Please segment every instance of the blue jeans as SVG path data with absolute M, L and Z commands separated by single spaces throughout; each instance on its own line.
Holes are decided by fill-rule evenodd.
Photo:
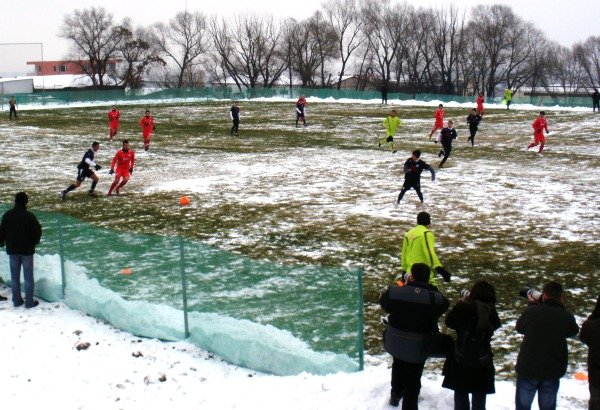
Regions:
M 516 410 L 527 410 L 532 409 L 530 408 L 537 391 L 538 397 L 538 405 L 540 410 L 552 410 L 556 409 L 556 404 L 557 394 L 560 383 L 560 379 L 537 380 L 530 379 L 520 376 L 517 377 L 515 404 L 516 402 Z
M 469 398 L 469 392 L 454 391 L 454 410 L 485 410 L 486 406 L 486 394 L 482 393 L 472 393 L 472 408 Z
M 11 275 L 12 295 L 12 301 L 15 307 L 17 307 L 23 304 L 23 299 L 21 293 L 21 283 L 20 279 L 21 265 L 23 268 L 25 299 L 25 307 L 29 308 L 34 306 L 34 301 L 33 297 L 34 289 L 34 283 L 33 270 L 34 268 L 33 255 L 27 255 L 11 254 L 13 255 L 8 255 Z

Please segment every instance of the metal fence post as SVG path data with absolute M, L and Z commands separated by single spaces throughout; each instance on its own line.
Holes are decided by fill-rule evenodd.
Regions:
M 57 221 L 58 225 L 59 252 L 60 262 L 61 275 L 62 295 L 63 301 L 65 298 L 66 278 L 65 271 L 64 250 L 64 246 L 62 226 L 62 217 L 61 213 L 58 213 Z
M 363 273 L 362 269 L 358 269 L 357 276 L 357 285 L 358 313 L 358 337 L 357 344 L 359 355 L 359 371 L 364 370 L 364 308 L 363 285 Z
M 187 288 L 185 272 L 185 262 L 184 245 L 183 238 L 179 236 L 180 265 L 180 269 L 182 285 L 183 303 L 185 338 L 189 338 L 190 334 L 189 333 L 188 314 L 187 303 Z

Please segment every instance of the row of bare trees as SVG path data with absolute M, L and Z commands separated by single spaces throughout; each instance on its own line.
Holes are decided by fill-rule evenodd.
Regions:
M 286 19 L 277 21 L 270 15 L 242 14 L 226 18 L 208 17 L 199 12 L 181 11 L 167 22 L 159 22 L 147 27 L 134 27 L 129 17 L 117 24 L 104 8 L 77 10 L 65 16 L 60 35 L 72 44 L 70 59 L 79 61 L 97 88 L 106 86 L 106 75 L 111 74 L 118 85 L 136 88 L 150 80 L 166 87 L 194 87 L 209 81 L 215 84 L 233 82 L 241 89 L 299 83 L 304 87 L 340 88 L 343 78 L 350 74 L 356 76 L 355 89 L 363 89 L 374 86 L 394 92 L 421 93 L 470 94 L 482 92 L 493 96 L 498 87 L 517 89 L 528 86 L 550 89 L 555 83 L 578 90 L 587 90 L 600 86 L 600 37 L 594 37 L 568 48 L 551 41 L 530 22 L 514 14 L 510 7 L 502 5 L 483 5 L 472 7 L 469 20 L 466 11 L 453 6 L 434 8 L 416 8 L 405 2 L 397 3 L 390 0 L 330 0 L 305 20 Z M 110 74 L 109 63 L 121 59 L 117 72 Z

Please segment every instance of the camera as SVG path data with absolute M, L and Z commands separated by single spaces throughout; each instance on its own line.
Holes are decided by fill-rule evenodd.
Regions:
M 519 291 L 519 295 L 522 297 L 527 298 L 531 297 L 536 302 L 540 300 L 542 296 L 542 292 L 539 291 L 528 287 L 524 287 Z
M 462 290 L 460 293 L 460 295 L 462 299 L 466 299 L 469 298 L 470 294 L 470 291 L 468 290 Z

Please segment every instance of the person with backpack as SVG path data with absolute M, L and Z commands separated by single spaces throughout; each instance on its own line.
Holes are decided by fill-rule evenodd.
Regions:
M 477 281 L 469 291 L 464 291 L 465 296 L 451 309 L 446 318 L 445 322 L 448 327 L 456 331 L 457 337 L 453 354 L 446 359 L 443 370 L 444 378 L 442 386 L 449 389 L 454 390 L 454 410 L 481 410 L 486 408 L 486 395 L 495 393 L 495 370 L 493 362 L 493 354 L 491 350 L 491 339 L 495 330 L 499 328 L 501 324 L 495 307 L 496 301 L 496 295 L 494 287 L 486 281 Z M 469 400 L 469 393 L 472 397 L 472 401 Z

